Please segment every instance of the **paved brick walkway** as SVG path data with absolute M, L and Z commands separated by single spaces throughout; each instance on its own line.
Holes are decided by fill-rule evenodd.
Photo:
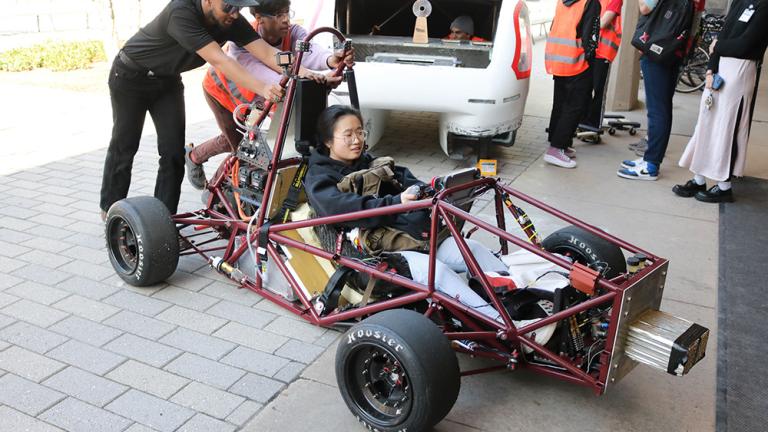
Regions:
M 104 154 L 102 149 L 0 177 L 0 417 L 3 430 L 132 431 L 237 430 L 291 382 L 337 338 L 338 333 L 306 324 L 263 300 L 255 293 L 237 289 L 195 257 L 183 257 L 176 273 L 166 283 L 143 290 L 126 285 L 114 273 L 107 258 L 97 206 Z M 388 134 L 376 149 L 378 154 L 391 154 L 424 179 L 465 165 L 447 158 L 438 146 L 435 115 L 398 113 L 392 117 Z M 500 161 L 500 176 L 510 180 L 522 173 L 544 151 L 544 119 L 526 118 L 515 146 L 495 152 Z M 145 137 L 136 159 L 131 195 L 152 195 L 156 168 L 155 136 Z M 189 125 L 187 136 L 198 143 L 216 132 L 213 121 Z M 199 194 L 185 183 L 180 209 L 197 209 L 200 205 Z M 214 160 L 207 168 L 209 173 L 214 170 Z

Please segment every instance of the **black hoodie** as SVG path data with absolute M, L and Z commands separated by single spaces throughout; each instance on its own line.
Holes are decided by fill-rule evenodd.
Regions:
M 350 166 L 335 160 L 312 149 L 308 170 L 305 180 L 305 189 L 310 204 L 319 216 L 328 216 L 400 204 L 400 193 L 411 185 L 423 184 L 405 167 L 395 166 L 395 178 L 403 186 L 403 190 L 399 190 L 394 185 L 386 184 L 382 187 L 382 196 L 361 196 L 354 193 L 343 193 L 336 187 L 343 177 L 354 172 L 369 168 L 374 157 L 366 152 Z M 429 232 L 430 220 L 429 211 L 415 211 L 417 212 L 403 213 L 362 219 L 341 224 L 344 228 L 371 228 L 387 226 L 406 232 L 417 239 L 424 239 Z

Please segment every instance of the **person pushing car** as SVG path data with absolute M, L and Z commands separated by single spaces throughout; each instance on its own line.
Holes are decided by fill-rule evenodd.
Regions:
M 283 97 L 284 92 L 279 85 L 265 82 L 255 78 L 233 59 L 225 54 L 221 46 L 229 40 L 245 49 L 274 70 L 280 71 L 275 58 L 276 49 L 264 41 L 239 12 L 242 7 L 258 6 L 258 0 L 171 0 L 158 16 L 129 39 L 114 60 L 108 80 L 114 120 L 111 140 L 106 155 L 100 198 L 101 218 L 105 219 L 110 205 L 126 197 L 130 186 L 133 161 L 138 149 L 146 113 L 150 113 L 156 129 L 159 164 L 155 185 L 154 196 L 164 203 L 171 213 L 176 213 L 180 195 L 181 184 L 185 173 L 185 123 L 184 88 L 180 74 L 208 63 L 225 73 L 235 83 L 277 102 Z M 305 68 L 299 74 L 312 75 Z

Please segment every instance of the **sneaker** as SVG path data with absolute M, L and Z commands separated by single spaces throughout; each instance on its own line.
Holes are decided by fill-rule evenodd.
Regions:
M 733 202 L 733 196 L 732 189 L 725 190 L 721 190 L 718 185 L 714 185 L 713 187 L 708 190 L 701 191 L 697 192 L 694 196 L 695 199 L 702 202 L 712 203 L 729 202 Z
M 571 147 L 569 147 L 565 149 L 564 152 L 566 156 L 572 159 L 576 158 L 576 152 L 575 148 Z
M 658 179 L 658 169 L 651 164 L 644 162 L 640 165 L 635 167 L 623 168 L 617 171 L 617 175 L 623 178 L 635 180 L 647 180 L 654 181 Z
M 185 148 L 185 164 L 187 173 L 187 177 L 192 186 L 199 190 L 204 189 L 207 182 L 203 166 L 195 163 L 191 160 L 190 155 L 193 148 L 193 144 L 188 144 Z
M 689 198 L 694 196 L 698 192 L 707 190 L 705 183 L 700 185 L 691 179 L 687 181 L 684 185 L 676 185 L 671 189 L 677 196 Z
M 647 148 L 648 144 L 647 137 L 642 137 L 639 142 L 631 143 L 629 145 L 629 149 L 633 151 L 635 151 L 639 150 L 644 152 Z
M 643 167 L 645 166 L 645 162 L 643 158 L 637 158 L 639 159 L 631 160 L 623 160 L 621 164 L 622 168 L 636 168 Z
M 556 148 L 550 146 L 546 153 L 544 157 L 545 162 L 553 165 L 565 168 L 575 168 L 577 165 L 576 161 L 572 160 L 569 156 L 566 155 L 565 150 Z

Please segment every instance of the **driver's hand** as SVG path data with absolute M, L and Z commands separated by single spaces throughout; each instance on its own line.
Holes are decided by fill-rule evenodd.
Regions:
M 410 193 L 409 194 L 407 190 L 403 192 L 402 192 L 400 196 L 401 202 L 403 204 L 405 204 L 419 200 L 418 199 L 418 195 Z
M 705 78 L 705 87 L 708 89 L 712 89 L 713 81 L 713 76 L 711 73 L 707 73 L 706 77 Z

